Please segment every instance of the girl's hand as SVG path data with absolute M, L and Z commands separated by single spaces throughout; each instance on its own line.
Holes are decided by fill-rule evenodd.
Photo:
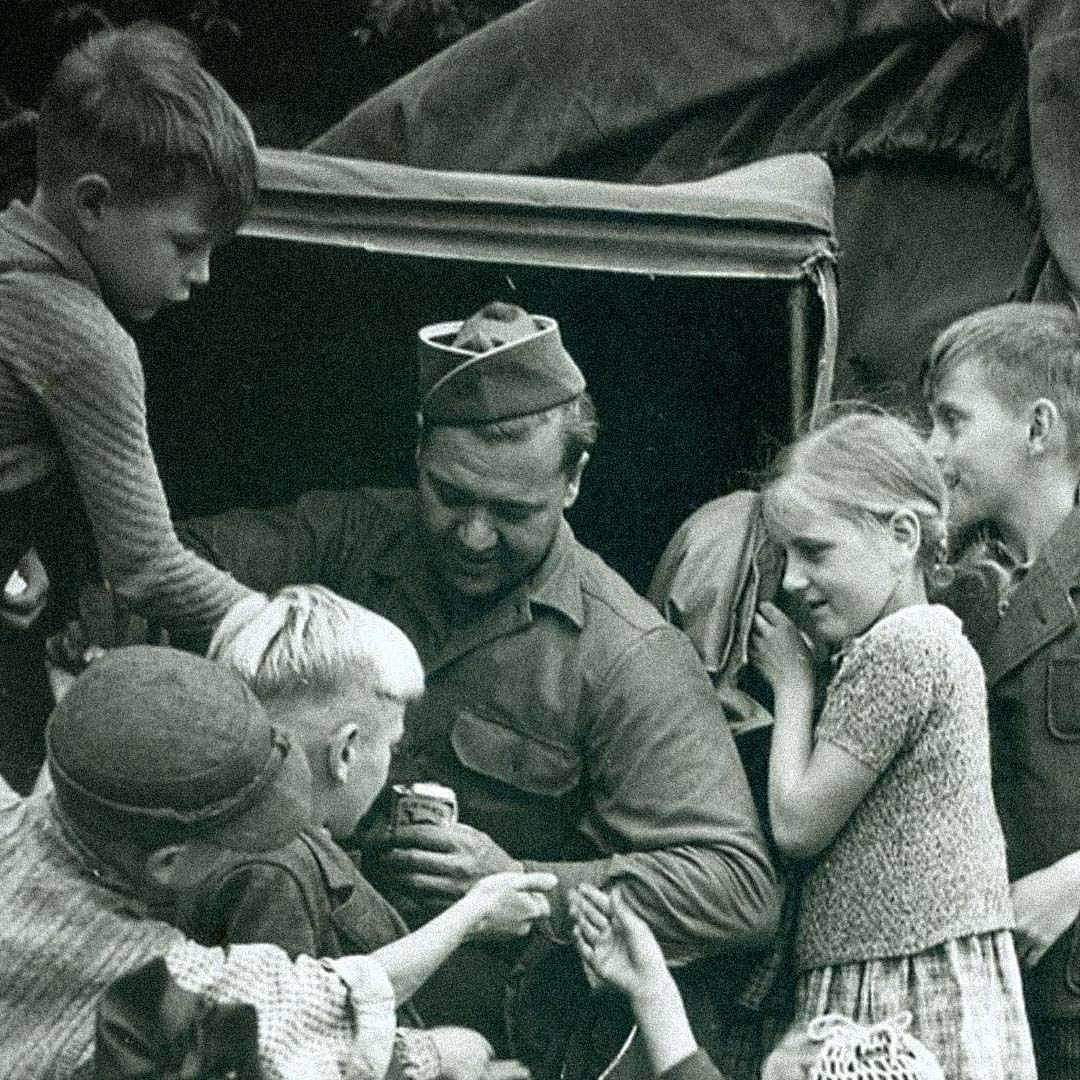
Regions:
M 749 652 L 751 661 L 770 683 L 776 695 L 792 688 L 813 695 L 815 680 L 813 653 L 808 643 L 791 619 L 772 603 L 766 602 L 760 605 L 754 617 Z
M 571 896 L 570 909 L 574 919 L 573 934 L 574 942 L 591 986 L 611 985 L 632 999 L 650 995 L 660 986 L 666 986 L 670 979 L 665 958 L 649 925 L 631 910 L 617 888 L 609 897 L 593 885 L 583 884 Z
M 498 939 L 525 936 L 536 919 L 548 917 L 552 911 L 546 894 L 556 887 L 557 879 L 553 874 L 542 872 L 527 873 L 513 871 L 494 874 L 480 878 L 459 903 L 468 906 L 471 919 L 470 938 Z

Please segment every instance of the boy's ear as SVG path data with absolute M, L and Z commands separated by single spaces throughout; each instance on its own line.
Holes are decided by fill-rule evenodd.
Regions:
M 1050 450 L 1061 433 L 1060 413 L 1055 403 L 1049 399 L 1041 398 L 1032 403 L 1029 411 L 1027 441 L 1028 454 L 1033 457 L 1043 454 Z
M 913 511 L 906 509 L 900 509 L 895 512 L 890 519 L 888 525 L 893 540 L 907 553 L 913 557 L 918 554 L 922 542 L 921 531 L 921 524 L 918 517 Z
M 358 752 L 359 728 L 354 722 L 343 725 L 332 734 L 327 745 L 327 771 L 336 783 L 343 784 L 347 781 L 350 769 Z
M 589 451 L 584 451 L 568 480 L 567 491 L 563 501 L 563 510 L 569 509 L 574 504 L 579 493 L 584 470 L 590 458 Z
M 96 230 L 101 219 L 102 211 L 112 194 L 111 185 L 105 177 L 95 172 L 78 177 L 73 184 L 74 211 L 81 227 L 85 231 L 92 232 Z

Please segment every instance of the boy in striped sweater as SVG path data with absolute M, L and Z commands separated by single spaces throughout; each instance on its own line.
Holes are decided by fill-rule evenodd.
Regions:
M 213 246 L 232 235 L 255 201 L 257 153 L 249 123 L 221 86 L 201 68 L 185 37 L 165 28 L 142 23 L 91 35 L 62 60 L 41 102 L 38 137 L 38 186 L 29 206 L 16 200 L 0 216 L 0 451 L 52 466 L 36 470 L 34 486 L 4 494 L 0 510 L 0 576 L 4 581 L 32 544 L 45 559 L 85 531 L 100 576 L 123 603 L 170 630 L 181 641 L 203 647 L 222 614 L 251 591 L 184 548 L 177 538 L 147 435 L 144 380 L 136 347 L 124 324 L 147 320 L 165 305 L 186 300 L 193 285 L 207 282 Z M 0 771 L 19 790 L 27 789 L 44 755 L 40 737 L 49 702 L 39 703 L 40 716 L 26 723 L 27 687 L 42 680 L 41 634 L 31 650 L 10 631 L 0 642 L 0 682 L 9 698 L 0 702 Z M 21 713 L 19 731 L 4 713 Z M 18 589 L 0 607 L 19 604 Z

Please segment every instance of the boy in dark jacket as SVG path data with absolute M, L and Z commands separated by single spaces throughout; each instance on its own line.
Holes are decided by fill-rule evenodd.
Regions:
M 984 663 L 988 689 L 995 800 L 1006 838 L 1018 955 L 1024 968 L 1026 1001 L 1041 1080 L 1062 1080 L 1080 1075 L 1080 753 L 1080 617 L 1074 600 L 1080 590 L 1080 511 L 1076 508 L 1080 474 L 1080 319 L 1070 307 L 1043 304 L 1005 304 L 969 315 L 944 330 L 932 347 L 924 387 L 933 423 L 931 446 L 950 489 L 950 531 L 971 541 L 959 559 L 958 574 L 943 599 L 958 612 Z

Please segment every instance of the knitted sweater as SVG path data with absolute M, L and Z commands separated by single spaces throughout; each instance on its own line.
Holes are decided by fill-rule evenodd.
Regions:
M 203 639 L 229 607 L 251 591 L 181 546 L 175 532 L 147 435 L 144 379 L 135 343 L 108 310 L 93 271 L 72 242 L 49 223 L 17 201 L 0 215 L 0 449 L 33 444 L 59 448 L 75 481 L 93 531 L 103 575 L 119 595 L 143 615 L 188 638 Z
M 838 746 L 879 775 L 877 781 L 804 881 L 796 942 L 800 969 L 918 953 L 949 939 L 1007 928 L 1012 925 L 1004 844 L 992 797 L 985 683 L 980 663 L 955 616 L 941 605 L 916 605 L 885 617 L 849 645 L 830 684 L 814 739 Z

